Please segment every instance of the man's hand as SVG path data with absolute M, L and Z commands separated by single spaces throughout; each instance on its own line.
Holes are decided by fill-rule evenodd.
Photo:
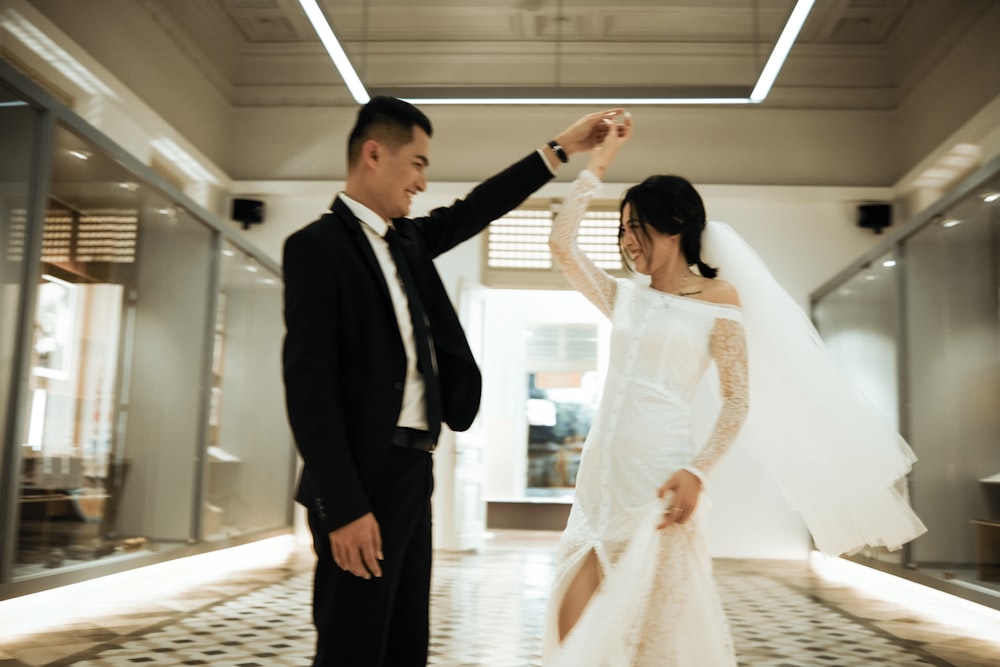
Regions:
M 664 508 L 663 519 L 657 527 L 661 529 L 674 524 L 682 524 L 687 522 L 696 509 L 702 488 L 702 482 L 696 476 L 687 470 L 681 469 L 674 473 L 658 491 L 658 497 L 662 499 L 666 497 L 669 501 Z
M 625 113 L 623 108 L 615 108 L 585 115 L 554 138 L 570 156 L 575 153 L 588 151 L 600 144 L 609 130 L 614 124 L 615 117 Z
M 335 563 L 342 569 L 362 578 L 381 577 L 382 573 L 379 561 L 383 560 L 381 535 L 379 526 L 373 514 L 369 512 L 357 519 L 329 533 L 329 537 Z
M 599 178 L 603 180 L 605 173 L 617 154 L 622 145 L 626 142 L 631 135 L 632 129 L 632 121 L 630 113 L 624 112 L 621 124 L 613 121 L 608 124 L 608 130 L 599 144 L 591 151 L 587 167 L 592 172 Z

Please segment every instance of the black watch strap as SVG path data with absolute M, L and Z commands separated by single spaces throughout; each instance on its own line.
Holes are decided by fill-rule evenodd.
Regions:
M 568 156 L 566 152 L 562 146 L 555 140 L 552 140 L 546 143 L 553 151 L 559 160 L 563 163 L 568 163 Z

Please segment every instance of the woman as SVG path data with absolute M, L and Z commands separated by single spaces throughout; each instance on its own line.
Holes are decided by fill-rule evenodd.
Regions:
M 555 584 L 546 619 L 544 650 L 546 667 L 699 665 L 705 667 L 736 665 L 725 616 L 713 582 L 700 496 L 713 469 L 745 425 L 767 446 L 760 454 L 775 467 L 778 484 L 804 517 L 821 549 L 829 553 L 853 551 L 867 544 L 897 547 L 923 532 L 923 526 L 891 484 L 909 470 L 913 455 L 835 370 L 807 319 L 735 233 L 719 223 L 707 223 L 701 197 L 687 181 L 677 176 L 653 176 L 627 191 L 621 203 L 620 244 L 626 265 L 649 279 L 648 286 L 612 277 L 594 265 L 574 242 L 580 221 L 607 168 L 633 130 L 628 115 L 593 153 L 554 223 L 550 241 L 553 258 L 572 284 L 613 321 L 610 364 L 601 404 L 586 443 L 577 478 L 576 499 L 560 544 Z M 700 415 L 693 398 L 714 364 L 721 401 L 706 443 L 694 442 Z M 836 415 L 859 413 L 860 428 L 837 424 L 816 438 L 815 429 L 827 427 L 829 382 L 839 406 Z M 800 366 L 818 374 L 813 379 L 795 375 Z M 800 414 L 789 418 L 783 412 L 792 400 Z M 855 471 L 862 460 L 872 471 Z

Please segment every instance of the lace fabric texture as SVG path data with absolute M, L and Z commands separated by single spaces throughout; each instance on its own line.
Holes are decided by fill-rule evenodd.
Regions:
M 572 286 L 599 309 L 607 317 L 611 319 L 617 291 L 617 280 L 594 264 L 580 248 L 577 242 L 579 227 L 593 196 L 599 192 L 602 182 L 590 170 L 583 170 L 572 185 L 569 197 L 564 201 L 551 229 L 549 244 L 553 261 L 564 274 Z
M 577 477 L 576 500 L 560 545 L 555 586 L 547 617 L 544 646 L 546 665 L 600 666 L 735 665 L 723 610 L 716 596 L 704 534 L 705 501 L 687 524 L 657 531 L 664 506 L 656 491 L 678 468 L 693 467 L 708 475 L 735 439 L 748 408 L 746 357 L 741 312 L 736 308 L 662 293 L 628 280 L 617 280 L 593 264 L 575 244 L 579 223 L 600 182 L 585 170 L 555 220 L 550 241 L 554 260 L 574 286 L 614 322 L 609 369 L 600 405 L 586 443 Z M 588 552 L 595 552 L 605 579 L 566 641 L 558 641 L 557 618 L 561 597 Z M 693 442 L 691 425 L 693 396 L 713 363 L 718 367 L 721 405 L 707 444 Z

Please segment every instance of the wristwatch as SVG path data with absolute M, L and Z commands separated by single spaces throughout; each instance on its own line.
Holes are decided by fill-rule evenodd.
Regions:
M 552 150 L 560 161 L 560 162 L 564 163 L 568 163 L 568 156 L 566 152 L 562 146 L 555 140 L 552 140 L 546 143 Z

